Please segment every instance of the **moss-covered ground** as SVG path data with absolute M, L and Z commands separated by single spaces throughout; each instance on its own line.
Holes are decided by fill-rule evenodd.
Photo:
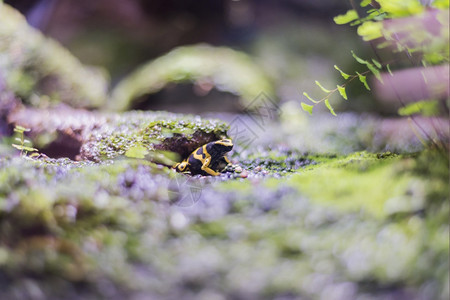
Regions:
M 304 164 L 280 164 L 272 151 L 272 160 L 248 160 L 239 165 L 249 175 L 244 178 L 232 170 L 218 178 L 194 177 L 173 172 L 168 168 L 138 159 L 122 159 L 97 163 L 47 159 L 3 158 L 0 162 L 0 258 L 1 298 L 10 299 L 124 299 L 180 298 L 189 299 L 231 298 L 250 299 L 285 297 L 292 299 L 445 299 L 448 295 L 448 213 L 448 169 L 445 156 L 431 151 L 407 155 L 356 153 L 346 156 L 313 156 L 291 155 Z

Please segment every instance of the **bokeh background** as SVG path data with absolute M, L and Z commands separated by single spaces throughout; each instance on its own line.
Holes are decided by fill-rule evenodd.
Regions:
M 138 66 L 179 46 L 205 43 L 216 46 L 226 46 L 248 53 L 273 81 L 276 88 L 276 94 L 281 102 L 301 101 L 303 91 L 310 89 L 316 78 L 324 84 L 334 85 L 340 76 L 332 67 L 337 63 L 343 70 L 359 68 L 350 53 L 351 48 L 363 56 L 371 50 L 356 34 L 356 29 L 337 25 L 333 21 L 333 17 L 349 9 L 349 1 L 301 1 L 297 0 L 230 1 L 137 1 L 102 0 L 92 1 L 46 0 L 36 1 L 5 0 L 26 15 L 28 22 L 48 36 L 57 40 L 84 63 L 105 68 L 110 75 L 113 84 L 118 82 Z M 191 87 L 182 86 L 175 88 L 167 88 L 152 97 L 147 109 L 179 110 L 173 102 L 191 103 L 190 112 L 238 110 L 217 99 L 228 95 L 214 94 L 213 98 L 220 104 L 210 107 L 203 105 L 206 101 L 198 103 L 200 97 Z M 356 101 L 346 102 L 340 101 L 336 103 L 338 110 L 377 111 L 392 113 L 378 105 L 359 85 L 349 86 L 351 97 Z

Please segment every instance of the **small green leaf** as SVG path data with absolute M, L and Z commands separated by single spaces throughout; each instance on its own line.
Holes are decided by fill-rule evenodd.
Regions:
M 398 114 L 401 116 L 410 116 L 416 114 L 420 114 L 426 117 L 436 116 L 439 112 L 439 108 L 438 101 L 436 100 L 426 100 L 424 101 L 420 101 L 412 103 L 398 109 Z
M 354 26 L 359 25 L 363 22 L 359 19 L 355 21 L 350 23 L 350 26 Z
M 24 146 L 21 148 L 25 151 L 30 152 L 38 151 L 38 149 L 30 147 Z
M 377 15 L 373 17 L 373 20 L 378 21 L 383 21 L 386 17 L 386 15 L 384 14 L 379 14 L 381 15 Z
M 326 99 L 324 103 L 325 103 L 325 105 L 329 110 L 332 115 L 337 116 L 334 110 L 329 102 L 329 99 Z
M 359 18 L 357 12 L 354 10 L 348 10 L 346 14 L 342 15 L 339 15 L 333 18 L 334 22 L 339 25 L 345 24 L 355 20 Z
M 368 64 L 369 62 L 358 57 L 353 51 L 352 49 L 351 51 L 352 55 L 356 60 L 358 63 L 363 64 Z
M 392 45 L 392 42 L 390 41 L 384 41 L 386 42 L 381 42 L 378 44 L 377 44 L 376 48 L 378 49 L 382 49 Z
M 388 63 L 386 66 L 387 70 L 392 77 L 393 75 L 393 74 L 390 68 L 390 66 Z
M 148 150 L 143 146 L 139 145 L 130 148 L 126 151 L 125 156 L 131 158 L 145 158 L 145 154 L 146 156 L 148 154 Z
M 367 65 L 368 68 L 375 76 L 382 84 L 383 82 L 383 81 L 379 71 L 375 66 L 369 63 Z
M 381 4 L 384 11 L 394 18 L 403 17 L 414 15 L 418 15 L 424 11 L 427 7 L 422 1 L 412 0 L 407 0 L 385 1 L 387 0 L 381 1 L 376 0 Z M 448 0 L 445 2 L 449 3 L 448 2 Z M 448 10 L 448 4 L 447 5 Z M 434 7 L 434 2 L 433 5 Z
M 359 78 L 359 79 L 364 85 L 367 90 L 371 90 L 367 82 L 366 76 L 363 75 L 357 72 L 356 72 Z
M 301 105 L 302 109 L 307 112 L 311 115 L 312 115 L 312 111 L 313 107 L 312 105 L 308 105 L 308 104 L 302 102 Z
M 313 99 L 305 92 L 303 92 L 303 95 L 308 98 L 311 102 L 316 103 L 320 102 L 318 101 Z
M 12 144 L 13 147 L 19 150 L 24 151 L 32 152 L 34 151 L 38 151 L 38 149 L 30 147 L 27 147 L 22 145 Z
M 381 69 L 382 67 L 381 63 L 374 59 L 372 59 L 372 61 L 377 68 Z
M 331 91 L 325 88 L 321 85 L 319 81 L 316 80 L 315 82 L 317 86 L 319 86 L 322 90 L 323 91 L 327 93 L 330 93 Z
M 22 133 L 25 132 L 29 132 L 30 130 L 30 129 L 23 127 L 19 125 L 16 125 L 14 129 L 14 132 Z
M 373 0 L 363 0 L 360 4 L 361 7 L 365 7 L 370 4 L 371 4 L 371 1 Z
M 341 96 L 346 100 L 348 100 L 345 88 L 344 86 L 337 85 L 338 90 Z
M 367 21 L 358 27 L 357 32 L 363 39 L 364 41 L 368 41 L 383 37 L 383 24 L 384 23 L 380 22 Z
M 424 53 L 423 58 L 424 61 L 427 62 L 434 64 L 435 64 L 442 63 L 440 62 L 447 60 L 448 62 L 448 52 L 445 54 L 444 55 L 440 53 L 434 52 L 430 52 L 432 53 Z
M 334 68 L 339 71 L 341 75 L 344 79 L 347 79 L 351 76 L 350 75 L 344 72 L 336 65 L 334 65 Z

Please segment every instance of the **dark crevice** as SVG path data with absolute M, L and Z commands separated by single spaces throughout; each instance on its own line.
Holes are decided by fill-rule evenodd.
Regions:
M 172 137 L 165 139 L 163 143 L 158 145 L 155 145 L 155 149 L 160 150 L 168 151 L 172 152 L 177 153 L 183 158 L 185 158 L 191 154 L 195 149 L 204 144 L 220 139 L 221 138 L 213 133 L 207 133 L 200 131 L 196 131 L 191 138 L 188 139 L 187 137 L 177 134 Z
M 79 155 L 82 144 L 81 140 L 78 136 L 66 134 L 67 133 L 58 132 L 58 136 L 55 140 L 41 148 L 38 148 L 38 152 L 46 155 L 51 158 L 61 158 L 65 157 L 76 161 L 78 155 Z

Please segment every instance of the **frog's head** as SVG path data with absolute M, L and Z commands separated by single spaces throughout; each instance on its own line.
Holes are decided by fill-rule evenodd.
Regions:
M 173 167 L 175 169 L 179 172 L 183 172 L 187 170 L 186 169 L 188 165 L 188 163 L 184 161 L 183 162 L 175 164 Z
M 224 154 L 232 150 L 233 146 L 233 144 L 231 140 L 229 139 L 223 139 L 211 143 L 213 151 L 217 153 Z

